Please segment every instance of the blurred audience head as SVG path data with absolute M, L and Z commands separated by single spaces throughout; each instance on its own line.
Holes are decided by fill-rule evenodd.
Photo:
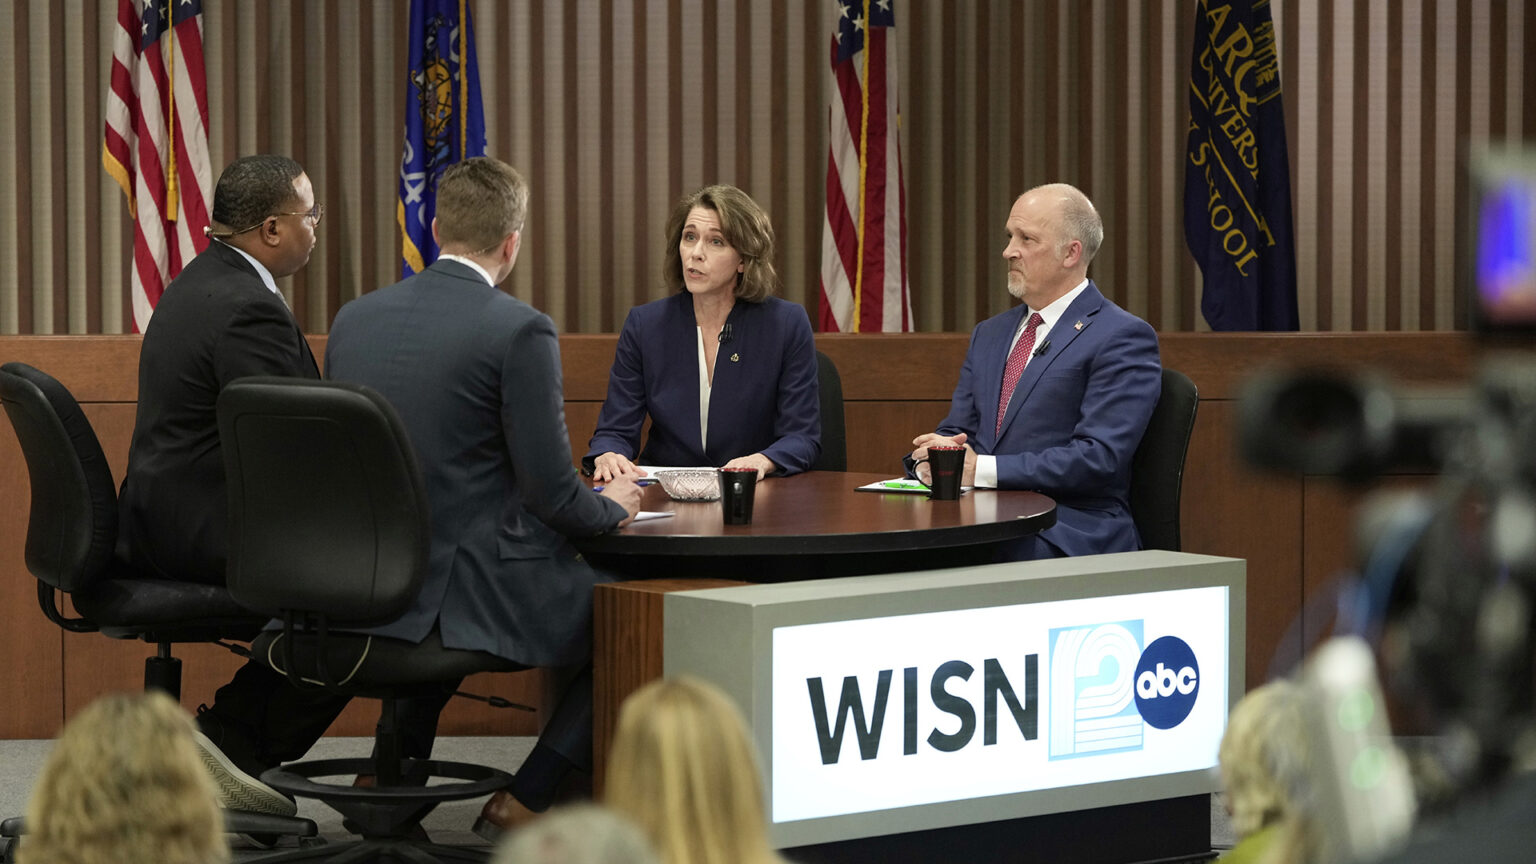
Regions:
M 657 856 L 639 830 L 626 819 L 600 806 L 584 804 L 554 810 L 513 833 L 496 853 L 492 864 L 659 864 Z
M 106 695 L 86 707 L 66 724 L 43 766 L 27 808 L 27 833 L 18 847 L 17 864 L 222 864 L 230 858 L 214 784 L 197 753 L 192 717 L 163 692 L 151 691 Z
M 1298 862 L 1312 860 L 1311 846 L 1313 835 L 1309 814 L 1312 803 L 1312 754 L 1303 703 L 1304 691 L 1297 683 L 1281 679 L 1251 690 L 1232 711 L 1219 750 L 1220 770 L 1234 832 L 1241 841 L 1272 827 L 1277 829 L 1263 856 L 1254 860 Z
M 714 686 L 691 677 L 654 681 L 634 693 L 623 703 L 610 755 L 605 794 L 607 804 L 636 823 L 647 834 L 665 864 L 754 864 L 781 861 L 768 842 L 761 775 L 747 726 L 736 706 Z

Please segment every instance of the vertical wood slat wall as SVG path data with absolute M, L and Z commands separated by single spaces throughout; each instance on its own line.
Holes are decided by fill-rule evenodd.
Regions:
M 521 263 L 506 287 L 545 311 L 567 332 L 616 331 L 629 307 L 659 295 L 660 231 L 672 201 L 705 182 L 733 182 L 757 196 L 775 219 L 785 297 L 816 307 L 825 165 L 831 0 L 472 0 L 491 151 L 524 171 L 534 190 L 534 207 Z M 1001 225 L 1014 194 L 1035 183 L 1061 179 L 1083 186 L 1104 213 L 1108 238 L 1092 273 L 1113 297 L 1164 331 L 1199 330 L 1199 275 L 1182 242 L 1182 189 L 1189 58 L 1195 6 L 1190 0 L 897 0 L 913 304 L 919 330 L 963 330 L 1007 305 L 999 264 Z M 1468 196 L 1460 167 L 1471 146 L 1536 139 L 1536 15 L 1521 0 L 1274 0 L 1292 165 L 1302 327 L 1327 331 L 1454 329 L 1463 323 L 1456 269 Z M 305 164 L 328 211 L 311 265 L 282 285 L 309 332 L 324 332 L 341 303 L 398 277 L 398 241 L 394 217 L 403 110 L 406 0 L 204 0 L 213 172 L 236 155 L 263 150 L 289 153 Z M 100 167 L 101 131 L 117 0 L 0 0 L 14 25 L 0 32 L 0 68 L 13 83 L 1 91 L 0 177 L 0 333 L 116 333 L 130 326 L 127 299 L 131 228 L 122 196 Z

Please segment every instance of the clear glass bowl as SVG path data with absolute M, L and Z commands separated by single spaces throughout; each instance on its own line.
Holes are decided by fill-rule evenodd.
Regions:
M 682 501 L 714 501 L 720 497 L 719 472 L 715 469 L 674 469 L 658 471 L 655 475 L 660 482 L 663 488 L 672 499 Z

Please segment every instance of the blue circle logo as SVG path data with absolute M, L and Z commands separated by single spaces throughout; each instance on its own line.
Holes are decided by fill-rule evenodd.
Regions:
M 1147 723 L 1158 729 L 1170 729 L 1182 722 L 1191 712 L 1199 693 L 1199 669 L 1194 653 L 1185 641 L 1173 636 L 1164 636 L 1152 642 L 1144 651 L 1136 668 L 1135 681 L 1135 699 L 1138 710 Z

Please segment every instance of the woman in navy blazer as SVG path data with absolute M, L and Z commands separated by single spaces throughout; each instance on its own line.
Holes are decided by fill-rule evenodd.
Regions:
M 808 469 L 820 452 L 820 422 L 815 347 L 804 307 L 770 296 L 778 282 L 773 266 L 773 231 L 766 213 L 745 193 L 730 185 L 707 186 L 682 200 L 670 217 L 664 278 L 677 294 L 631 309 L 620 335 L 607 393 L 583 468 L 601 482 L 634 471 L 636 465 L 751 467 L 765 474 L 794 474 Z M 645 416 L 652 420 L 648 441 L 639 446 Z

